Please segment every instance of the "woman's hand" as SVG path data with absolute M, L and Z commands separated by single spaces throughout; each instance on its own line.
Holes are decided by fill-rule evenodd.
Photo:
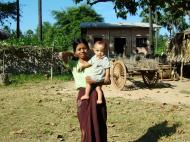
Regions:
M 80 65 L 77 70 L 79 72 L 83 71 L 85 69 L 84 65 Z
M 61 60 L 63 60 L 63 62 L 67 63 L 70 58 L 71 60 L 74 56 L 75 55 L 71 52 L 59 52 L 58 54 L 58 58 Z

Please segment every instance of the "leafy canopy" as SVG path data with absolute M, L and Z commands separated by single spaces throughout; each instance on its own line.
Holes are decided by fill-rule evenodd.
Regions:
M 82 5 L 78 7 L 71 7 L 66 10 L 60 11 L 53 11 L 52 13 L 56 21 L 54 24 L 52 24 L 48 22 L 44 22 L 42 26 L 43 38 L 42 46 L 47 46 L 52 47 L 53 45 L 61 50 L 67 50 L 71 48 L 72 43 L 73 39 L 78 38 L 81 36 L 80 23 L 83 22 L 103 22 L 104 20 L 101 15 L 97 14 L 95 10 L 94 10 L 90 7 L 86 5 Z M 31 45 L 39 45 L 42 43 L 39 43 L 37 38 L 37 34 L 38 29 L 37 28 L 35 33 L 34 34 L 32 30 L 28 30 L 25 34 L 22 34 L 20 39 L 15 39 L 16 35 L 15 32 L 12 32 L 12 37 L 7 40 L 5 44 L 8 46 L 12 46 L 12 45 L 16 46 Z M 12 31 L 8 30 L 6 30 L 10 32 Z M 2 44 L 0 40 L 0 45 Z
M 170 13 L 175 13 L 176 15 L 181 14 L 180 12 L 184 13 L 185 12 L 188 10 L 190 10 L 190 4 L 189 0 L 73 0 L 74 2 L 79 3 L 83 1 L 86 1 L 87 4 L 92 5 L 97 4 L 95 3 L 106 2 L 113 2 L 115 11 L 118 17 L 125 18 L 127 18 L 127 14 L 129 13 L 133 15 L 135 15 L 139 7 L 140 8 L 144 9 L 148 6 L 152 6 L 151 7 L 154 12 L 156 9 L 159 9 L 167 7 L 169 8 L 164 10 L 171 11 L 173 11 Z M 168 4 L 169 6 L 169 7 L 167 6 Z
M 4 20 L 8 19 L 6 18 L 11 18 L 15 20 L 16 20 L 16 11 L 17 7 L 16 6 L 16 2 L 11 2 L 3 3 L 5 2 L 0 2 L 0 23 L 3 24 L 4 24 Z
M 73 39 L 78 38 L 81 36 L 80 25 L 81 22 L 100 22 L 104 21 L 102 17 L 98 14 L 97 14 L 95 10 L 94 10 L 90 7 L 86 5 L 81 5 L 83 6 L 75 7 L 71 7 L 69 8 L 65 11 L 54 11 L 52 12 L 54 17 L 56 20 L 56 21 L 51 30 L 51 31 L 46 30 L 48 31 L 45 33 L 44 34 L 48 37 L 52 37 L 51 41 L 52 40 L 54 39 L 57 44 L 62 46 L 63 49 L 67 50 L 70 46 L 73 40 Z M 53 33 L 52 31 L 53 29 Z M 49 40 L 48 42 L 50 42 Z

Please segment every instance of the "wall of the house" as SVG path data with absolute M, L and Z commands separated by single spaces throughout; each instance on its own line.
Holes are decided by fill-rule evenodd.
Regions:
M 126 43 L 125 47 L 126 47 L 124 52 L 126 56 L 131 56 L 136 49 L 136 36 L 147 37 L 148 40 L 148 36 L 149 30 L 148 28 L 111 28 L 113 29 L 104 28 L 98 29 L 96 28 L 86 29 L 86 35 L 89 42 L 90 47 L 92 48 L 94 44 L 94 38 L 102 38 L 108 41 L 108 56 L 110 56 L 110 57 L 115 55 L 114 50 L 114 38 L 124 38 L 126 39 Z

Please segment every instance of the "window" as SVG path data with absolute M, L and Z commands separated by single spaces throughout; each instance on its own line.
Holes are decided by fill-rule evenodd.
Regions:
M 147 38 L 141 37 L 136 37 L 136 47 L 147 47 Z

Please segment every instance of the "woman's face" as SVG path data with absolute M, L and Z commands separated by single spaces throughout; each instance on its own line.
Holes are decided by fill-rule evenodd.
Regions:
M 87 57 L 88 48 L 85 44 L 81 43 L 77 45 L 75 53 L 74 53 L 76 57 L 78 57 L 80 59 L 86 59 Z

